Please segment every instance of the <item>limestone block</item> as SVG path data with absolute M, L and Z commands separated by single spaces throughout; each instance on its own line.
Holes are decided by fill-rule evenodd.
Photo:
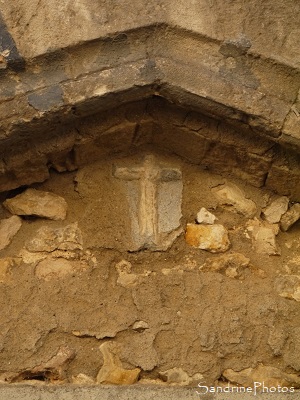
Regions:
M 215 224 L 213 223 L 217 220 L 216 216 L 211 213 L 206 209 L 202 207 L 198 213 L 197 212 L 197 216 L 196 221 L 200 224 Z
M 273 229 L 270 227 L 261 226 L 259 227 L 255 227 L 252 232 L 253 246 L 258 253 L 272 255 L 280 255 L 281 253 L 280 249 L 277 243 L 276 242 L 276 236 Z
M 270 387 L 277 387 L 278 385 L 288 387 L 299 387 L 300 383 L 300 378 L 295 374 L 290 374 L 286 373 L 275 367 L 267 366 L 261 364 L 254 368 L 248 368 L 237 372 L 231 369 L 225 370 L 222 375 L 232 383 L 240 385 L 246 387 L 253 387 L 254 382 L 264 383 L 265 386 Z
M 28 152 L 30 151 L 25 152 L 20 149 L 21 154 L 17 157 L 13 157 L 8 160 L 7 169 L 6 173 L 1 177 L 0 187 L 0 191 L 10 190 L 11 189 L 20 187 L 22 185 L 29 185 L 33 183 L 42 182 L 46 180 L 50 177 L 49 172 L 47 165 L 47 160 L 45 156 L 37 156 L 34 151 Z M 7 178 L 8 176 L 8 181 L 5 182 L 5 174 Z
M 131 229 L 132 243 L 128 250 L 135 251 L 142 249 L 159 250 L 167 250 L 182 231 L 180 220 L 182 215 L 181 212 L 182 190 L 182 178 L 181 171 L 177 168 L 173 168 L 161 165 L 157 159 L 151 154 L 145 156 L 143 164 L 134 166 L 126 167 L 115 166 L 113 176 L 118 179 L 126 186 L 131 219 Z
M 11 218 L 1 220 L 0 223 L 0 250 L 1 250 L 7 247 L 11 242 L 13 238 L 17 233 L 20 229 L 22 225 L 22 221 L 20 217 L 16 216 L 9 217 Z
M 28 251 L 33 252 L 52 252 L 55 250 L 69 251 L 82 250 L 83 248 L 83 241 L 81 232 L 78 227 L 77 223 L 73 223 L 61 228 L 54 229 L 47 226 L 44 226 L 39 229 L 36 237 L 26 242 L 25 246 Z
M 7 199 L 3 204 L 12 214 L 21 215 L 29 215 L 56 220 L 63 220 L 66 218 L 67 208 L 67 204 L 65 200 L 61 197 L 55 194 L 48 192 L 41 191 L 34 189 L 27 189 L 26 191 L 10 199 Z
M 225 252 L 229 249 L 230 243 L 227 231 L 224 226 L 220 225 L 204 225 L 188 224 L 187 226 L 185 238 L 187 243 L 192 246 L 201 249 L 209 251 L 213 253 Z
M 275 163 L 271 167 L 266 180 L 265 186 L 275 192 L 289 196 L 290 200 L 298 202 L 300 201 L 300 184 L 299 186 L 300 179 L 300 175 L 299 164 L 295 167 L 289 167 L 285 165 L 276 165 Z
M 257 210 L 255 203 L 251 200 L 246 198 L 245 194 L 240 188 L 233 184 L 225 184 L 227 185 L 222 185 L 212 189 L 212 193 L 215 195 L 218 200 L 220 205 L 224 208 L 228 210 L 242 214 L 248 217 L 253 217 Z
M 287 209 L 288 209 L 289 201 L 288 197 L 284 196 L 282 196 L 275 200 L 263 211 L 263 215 L 266 220 L 270 223 L 278 223 L 281 219 L 282 215 L 286 213 Z
M 102 133 L 99 136 L 91 138 L 88 137 L 83 139 L 75 145 L 74 149 L 75 159 L 75 164 L 79 166 L 96 161 L 110 154 L 114 154 L 128 151 L 133 141 L 136 127 L 135 123 L 124 122 L 124 123 L 117 125 Z
M 109 342 L 104 342 L 99 348 L 102 354 L 104 359 L 104 363 L 97 376 L 97 383 L 102 384 L 116 384 L 120 385 L 125 384 L 131 384 L 135 383 L 138 379 L 141 369 L 137 368 L 130 370 L 124 369 L 117 353 L 118 349 L 115 343 Z
M 275 282 L 275 288 L 280 296 L 285 298 L 292 299 L 298 302 L 300 302 L 300 275 L 284 275 L 278 277 Z
M 246 229 L 245 233 L 246 237 L 252 240 L 252 245 L 256 252 L 261 254 L 274 255 L 280 255 L 281 251 L 279 246 L 276 241 L 276 236 L 279 232 L 279 228 L 278 224 L 271 224 L 266 221 L 262 221 L 256 218 L 255 218 L 246 222 Z
M 165 148 L 169 151 L 172 151 L 182 157 L 193 163 L 198 164 L 201 162 L 208 150 L 211 144 L 210 140 L 207 139 L 197 132 L 195 132 L 185 127 L 180 127 L 171 125 L 164 123 L 161 129 L 155 132 L 154 131 L 153 139 L 154 143 Z
M 300 219 L 300 203 L 296 203 L 283 215 L 280 221 L 280 227 L 283 231 L 287 231 L 292 226 Z

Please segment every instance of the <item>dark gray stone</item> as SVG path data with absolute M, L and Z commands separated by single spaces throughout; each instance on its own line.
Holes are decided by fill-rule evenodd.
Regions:
M 52 109 L 63 105 L 63 92 L 60 86 L 53 86 L 51 87 L 46 89 L 39 92 L 33 93 L 28 95 L 28 100 L 29 104 L 37 110 L 42 111 L 48 111 L 52 110 Z

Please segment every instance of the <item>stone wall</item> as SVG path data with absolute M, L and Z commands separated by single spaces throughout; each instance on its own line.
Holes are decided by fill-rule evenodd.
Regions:
M 203 379 L 210 384 L 251 386 L 255 380 L 288 387 L 299 387 L 299 304 L 300 100 L 299 5 L 294 1 L 257 1 L 183 0 L 79 1 L 16 0 L 12 2 L 0 2 L 0 283 L 1 287 L 0 382 L 21 383 L 131 384 L 139 380 L 140 384 L 194 385 Z
M 191 162 L 211 171 L 237 177 L 257 187 L 266 186 L 280 194 L 290 196 L 293 201 L 300 201 L 299 182 L 299 158 L 296 152 L 282 146 L 265 134 L 259 135 L 246 125 L 241 126 L 172 104 L 160 97 L 155 96 L 148 99 L 130 103 L 106 111 L 100 112 L 93 116 L 80 118 L 77 123 L 71 122 L 58 125 L 42 134 L 38 128 L 28 136 L 16 139 L 12 149 L 10 141 L 1 148 L 3 161 L 0 179 L 0 190 L 5 191 L 37 182 L 42 182 L 49 178 L 49 169 L 53 168 L 59 172 L 75 170 L 79 167 L 113 155 L 121 155 L 139 152 L 147 148 L 162 149 L 167 152 L 176 154 Z
M 214 1 L 183 4 L 179 1 L 146 2 L 141 1 L 110 4 L 90 1 L 59 4 L 41 1 L 37 3 L 21 0 L 5 6 L 0 4 L 2 41 L 1 46 L 0 108 L 1 191 L 47 179 L 47 171 L 54 159 L 62 160 L 71 148 L 76 154 L 76 162 L 82 163 L 89 146 L 88 130 L 93 130 L 92 137 L 99 135 L 96 147 L 104 146 L 98 157 L 107 153 L 106 145 L 115 148 L 114 140 L 118 141 L 117 148 L 124 149 L 130 147 L 131 141 L 150 142 L 164 146 L 190 160 L 213 169 L 236 174 L 257 185 L 265 183 L 280 193 L 288 193 L 297 200 L 299 136 L 299 91 L 300 85 L 297 19 L 298 6 L 291 2 L 290 7 L 271 2 L 261 4 L 253 0 L 246 8 L 239 3 L 229 5 Z M 126 118 L 118 110 L 126 104 L 143 101 L 150 103 L 143 120 L 134 117 Z M 109 130 L 102 121 L 104 113 L 110 116 Z M 76 167 L 73 153 L 69 162 L 71 169 Z M 155 106 L 159 98 L 167 100 L 160 106 Z M 204 128 L 191 119 L 203 120 Z M 79 136 L 75 128 L 84 125 Z M 113 122 L 116 112 L 119 126 Z M 100 126 L 92 128 L 93 120 Z M 289 184 L 280 185 L 282 179 Z M 187 120 L 180 120 L 181 113 Z

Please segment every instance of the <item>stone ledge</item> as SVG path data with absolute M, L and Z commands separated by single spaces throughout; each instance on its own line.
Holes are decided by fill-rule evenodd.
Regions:
M 125 400 L 130 400 L 134 399 L 143 400 L 228 400 L 250 400 L 258 398 L 265 400 L 298 400 L 300 397 L 300 392 L 288 393 L 265 393 L 255 396 L 249 393 L 230 393 L 206 394 L 200 395 L 196 394 L 197 388 L 187 388 L 173 387 L 167 388 L 163 387 L 135 386 L 128 387 L 104 386 L 76 386 L 72 385 L 64 386 L 39 386 L 17 385 L 0 385 L 0 398 L 7 400 L 100 400 L 108 400 L 112 399 Z

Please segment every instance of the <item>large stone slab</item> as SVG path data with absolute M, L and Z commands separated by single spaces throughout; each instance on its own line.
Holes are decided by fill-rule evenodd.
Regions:
M 115 166 L 113 174 L 115 178 L 120 179 L 127 190 L 127 196 L 131 221 L 131 227 L 132 243 L 128 250 L 133 251 L 142 249 L 161 250 L 167 250 L 182 231 L 180 222 L 181 216 L 182 186 L 182 180 L 181 171 L 177 168 L 160 165 L 159 161 L 152 155 L 147 155 L 142 164 L 131 166 Z

